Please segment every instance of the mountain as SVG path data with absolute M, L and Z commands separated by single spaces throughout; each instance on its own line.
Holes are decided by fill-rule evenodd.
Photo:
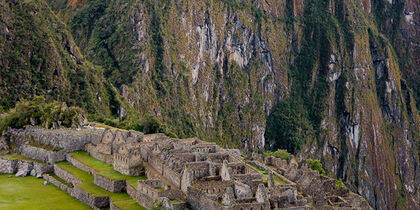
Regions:
M 79 103 L 85 108 L 97 103 L 105 111 L 87 110 L 92 113 L 102 113 L 105 117 L 133 118 L 128 110 L 135 110 L 138 116 L 154 115 L 180 137 L 198 136 L 203 139 L 215 141 L 227 147 L 239 147 L 247 151 L 284 148 L 296 153 L 302 158 L 319 158 L 329 174 L 341 179 L 354 191 L 364 196 L 375 209 L 420 209 L 420 174 L 419 161 L 420 139 L 420 97 L 418 1 L 414 0 L 318 0 L 199 0 L 46 0 L 58 20 L 42 0 L 21 2 L 3 0 L 1 28 L 2 38 L 0 55 L 2 72 L 1 89 L 10 98 L 1 105 L 8 108 L 17 98 L 48 93 L 50 87 L 58 86 L 54 95 L 57 99 Z M 36 63 L 29 65 L 32 54 L 22 49 L 31 49 L 42 57 L 46 66 L 38 69 Z M 28 76 L 20 76 L 27 80 L 24 84 L 16 85 L 11 72 L 16 69 Z M 7 39 L 9 33 L 18 35 L 18 28 L 25 33 L 18 43 Z M 5 68 L 5 62 L 15 59 L 19 66 Z M 70 79 L 75 72 L 86 72 L 77 81 Z M 65 67 L 59 68 L 47 62 L 59 62 Z M 40 78 L 49 78 L 44 82 L 35 80 L 37 72 Z M 85 89 L 79 90 L 79 82 L 85 82 Z M 60 54 L 51 53 L 51 48 L 59 49 Z M 85 96 L 92 99 L 84 106 Z M 54 77 L 57 68 L 63 72 Z M 36 36 L 43 42 L 37 46 Z M 101 97 L 93 97 L 99 89 Z M 28 93 L 18 94 L 25 87 Z M 38 30 L 31 30 L 28 26 L 34 26 Z
M 91 112 L 98 113 L 110 113 L 108 102 L 108 90 L 103 86 L 106 82 L 100 69 L 96 68 L 84 58 L 67 27 L 56 16 L 51 10 L 48 4 L 44 0 L 22 1 L 0 0 L 0 7 L 0 88 L 0 110 L 13 107 L 17 100 L 31 98 L 36 95 L 43 95 L 52 100 L 66 101 L 70 105 L 78 105 Z

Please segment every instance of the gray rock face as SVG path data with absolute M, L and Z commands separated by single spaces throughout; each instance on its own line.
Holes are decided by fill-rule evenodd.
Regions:
M 31 163 L 24 161 L 18 161 L 18 166 L 17 173 L 14 175 L 17 177 L 24 177 L 28 175 L 33 169 L 33 163 Z
M 17 169 L 17 160 L 11 160 L 4 158 L 0 157 L 0 174 L 11 174 L 16 173 Z
M 233 206 L 235 202 L 235 199 L 233 189 L 230 187 L 228 187 L 223 195 L 222 200 L 222 204 L 226 206 Z
M 117 180 L 115 181 L 97 174 L 94 174 L 94 184 L 108 191 L 113 192 L 125 192 L 126 190 L 126 182 L 123 180 Z

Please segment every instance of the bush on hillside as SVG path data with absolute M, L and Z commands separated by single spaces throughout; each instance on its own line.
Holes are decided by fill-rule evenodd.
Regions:
M 275 106 L 270 114 L 267 119 L 266 126 L 265 138 L 269 147 L 273 150 L 280 149 L 286 149 L 289 153 L 295 154 L 299 151 L 302 145 L 311 135 L 313 133 L 311 125 L 308 119 L 306 111 L 303 106 L 302 103 L 291 98 L 285 100 L 275 105 Z
M 262 154 L 266 157 L 267 157 L 271 156 L 285 160 L 289 160 L 291 156 L 291 154 L 285 150 L 279 149 L 278 150 L 274 152 L 270 151 L 267 151 Z
M 323 168 L 323 166 L 321 162 L 319 161 L 321 160 L 311 159 L 307 159 L 306 161 L 309 165 L 309 166 L 312 170 L 316 170 L 319 171 L 320 174 L 325 175 L 326 175 L 326 172 Z
M 31 101 L 21 101 L 17 103 L 15 107 L 2 115 L 0 121 L 0 131 L 4 131 L 7 127 L 18 128 L 23 128 L 28 125 L 40 125 L 46 128 L 51 128 L 55 122 L 57 126 L 69 127 L 74 126 L 79 126 L 82 122 L 84 118 L 84 113 L 82 109 L 78 107 L 67 107 L 65 103 L 62 103 L 55 101 L 48 103 L 43 96 L 37 96 Z

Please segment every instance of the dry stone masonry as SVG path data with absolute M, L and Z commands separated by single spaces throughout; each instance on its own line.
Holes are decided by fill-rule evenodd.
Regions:
M 174 139 L 161 134 L 145 135 L 139 132 L 133 131 L 86 128 L 79 130 L 47 130 L 29 127 L 24 130 L 9 130 L 8 142 L 14 142 L 17 152 L 29 157 L 47 163 L 43 166 L 38 163 L 0 158 L 0 173 L 15 174 L 21 176 L 32 174 L 43 174 L 44 179 L 93 208 L 102 208 L 121 209 L 108 197 L 92 195 L 75 185 L 83 183 L 78 177 L 58 167 L 55 162 L 64 160 L 79 169 L 93 175 L 95 185 L 110 192 L 126 193 L 139 204 L 149 209 L 155 208 L 168 209 L 215 209 L 257 210 L 262 209 L 371 209 L 367 202 L 360 196 L 351 192 L 347 188 L 336 186 L 336 181 L 308 168 L 304 161 L 299 162 L 292 156 L 289 161 L 254 154 L 248 158 L 244 158 L 238 150 L 226 150 L 213 143 L 205 142 L 195 138 L 185 139 Z M 66 153 L 84 149 L 94 158 L 112 165 L 114 170 L 129 176 L 147 175 L 148 180 L 139 180 L 134 185 L 123 180 L 114 180 L 99 174 L 93 169 Z M 58 180 L 47 174 L 53 172 L 63 180 Z

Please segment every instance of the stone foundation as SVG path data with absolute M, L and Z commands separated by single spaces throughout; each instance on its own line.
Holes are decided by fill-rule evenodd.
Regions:
M 71 194 L 73 190 L 73 189 L 64 184 L 57 180 L 53 177 L 47 174 L 44 174 L 43 176 L 44 180 L 45 180 L 57 187 L 63 191 L 64 191 L 70 195 L 71 195 Z
M 129 196 L 133 199 L 135 200 L 137 196 L 137 190 L 132 186 L 128 184 L 126 186 L 126 191 Z
M 59 177 L 68 183 L 73 183 L 71 184 L 75 185 L 83 183 L 79 178 L 70 173 L 65 170 L 61 169 L 59 166 L 55 165 L 54 166 L 54 173 Z
M 94 176 L 94 184 L 110 192 L 125 192 L 126 190 L 126 184 L 125 180 L 117 180 L 115 181 L 103 176 L 97 174 L 93 174 Z
M 74 166 L 78 168 L 79 169 L 91 174 L 93 174 L 96 172 L 93 169 L 82 163 L 77 160 L 71 156 L 72 155 L 67 154 L 66 158 L 69 163 Z
M 75 197 L 76 198 L 82 202 L 88 205 L 92 208 L 105 208 L 109 207 L 110 201 L 109 197 L 99 197 L 91 195 L 82 189 L 76 186 L 75 186 L 71 194 L 71 196 Z
M 120 210 L 122 209 L 114 205 L 112 199 L 110 201 L 110 210 Z
M 113 156 L 100 153 L 101 152 L 98 152 L 95 146 L 91 144 L 87 144 L 85 147 L 86 150 L 91 156 L 108 164 L 113 164 Z
M 20 147 L 20 152 L 23 156 L 44 162 L 49 162 L 47 163 L 53 164 L 56 162 L 62 161 L 66 159 L 66 152 L 62 150 L 60 151 L 52 151 L 46 150 L 42 148 L 36 147 L 29 145 L 24 145 Z
M 18 161 L 16 160 L 11 160 L 4 158 L 0 157 L 0 174 L 13 174 L 17 172 L 17 165 Z

